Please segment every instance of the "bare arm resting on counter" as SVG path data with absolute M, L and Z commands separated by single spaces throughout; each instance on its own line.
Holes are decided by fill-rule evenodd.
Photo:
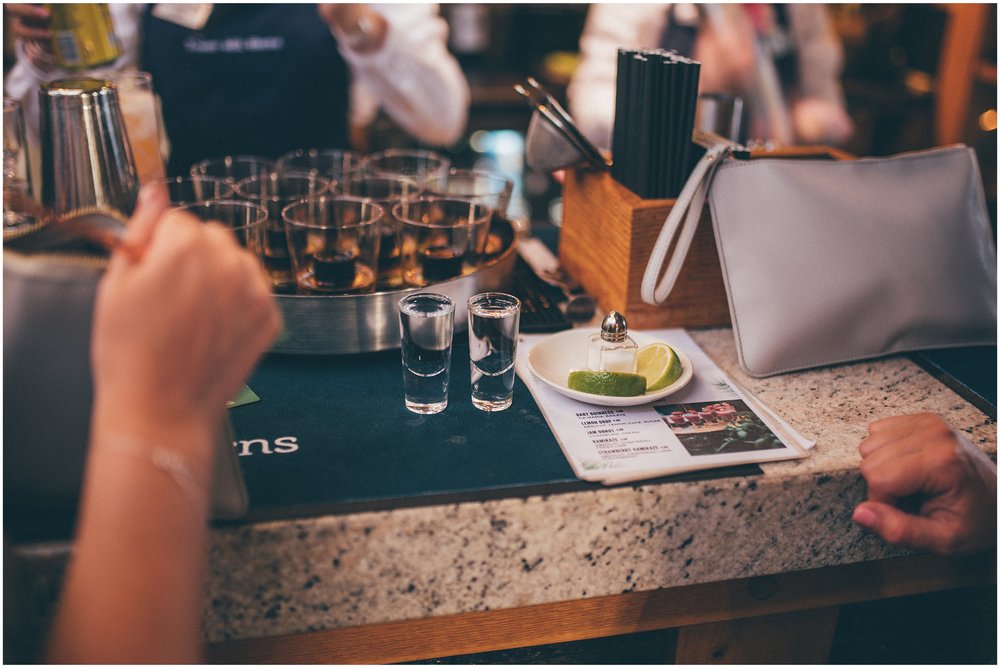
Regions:
M 89 451 L 74 548 L 49 641 L 47 660 L 58 663 L 161 663 L 198 662 L 201 658 L 200 622 L 205 564 L 206 516 L 212 472 L 212 447 L 229 398 L 234 395 L 280 327 L 280 316 L 258 259 L 240 248 L 229 231 L 217 224 L 203 224 L 187 214 L 163 211 L 146 191 L 128 232 L 130 242 L 146 249 L 140 261 L 114 256 L 96 297 L 92 351 L 95 392 Z
M 869 498 L 855 509 L 853 518 L 856 523 L 880 536 L 891 544 L 945 554 L 969 554 L 994 548 L 996 544 L 997 503 L 996 490 L 996 465 L 982 452 L 940 417 L 931 413 L 891 417 L 869 425 L 869 435 L 859 446 L 862 459 L 860 470 L 868 485 Z

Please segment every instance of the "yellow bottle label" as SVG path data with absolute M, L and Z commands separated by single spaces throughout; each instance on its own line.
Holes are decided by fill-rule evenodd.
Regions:
M 79 4 L 48 4 L 51 14 L 52 48 L 58 62 L 67 69 L 85 69 L 111 63 L 120 56 L 121 51 L 113 26 L 107 3 Z

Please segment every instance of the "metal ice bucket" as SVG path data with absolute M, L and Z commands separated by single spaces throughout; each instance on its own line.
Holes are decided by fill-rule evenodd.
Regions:
M 417 292 L 435 292 L 449 296 L 456 303 L 455 328 L 461 332 L 467 325 L 467 300 L 480 292 L 504 289 L 512 273 L 516 260 L 516 240 L 513 228 L 508 221 L 493 219 L 491 233 L 501 240 L 502 250 L 480 268 L 470 274 L 420 288 L 411 288 L 360 295 L 276 295 L 284 319 L 284 330 L 270 352 L 279 353 L 312 354 L 345 354 L 371 352 L 400 347 L 397 303 L 405 295 Z

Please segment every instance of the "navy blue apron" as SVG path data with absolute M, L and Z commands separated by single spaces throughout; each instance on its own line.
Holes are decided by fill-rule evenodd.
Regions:
M 337 50 L 336 41 L 312 4 L 216 4 L 204 28 L 197 32 L 145 13 L 142 66 L 153 75 L 154 85 L 162 100 L 165 127 L 172 146 L 168 174 L 186 174 L 191 165 L 201 160 L 235 154 L 258 155 L 273 158 L 296 148 L 348 148 L 349 70 Z

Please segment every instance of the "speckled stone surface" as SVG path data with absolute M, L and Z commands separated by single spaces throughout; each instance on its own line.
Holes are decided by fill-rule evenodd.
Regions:
M 376 623 L 537 604 L 851 563 L 891 556 L 895 551 L 855 527 L 850 520 L 852 508 L 864 497 L 857 447 L 870 421 L 896 414 L 926 411 L 940 413 L 987 453 L 996 453 L 996 427 L 993 421 L 906 359 L 897 357 L 757 380 L 739 373 L 731 329 L 693 331 L 694 340 L 724 369 L 802 433 L 818 442 L 810 458 L 762 465 L 764 475 L 695 482 L 639 485 L 534 497 L 413 508 L 216 529 L 212 532 L 203 630 L 207 641 L 273 636 Z M 38 580 L 53 584 L 66 552 L 42 546 L 33 552 Z M 37 585 L 43 598 L 51 598 L 44 585 Z

